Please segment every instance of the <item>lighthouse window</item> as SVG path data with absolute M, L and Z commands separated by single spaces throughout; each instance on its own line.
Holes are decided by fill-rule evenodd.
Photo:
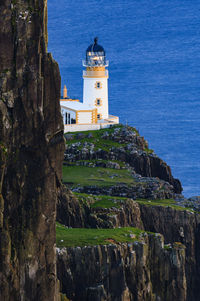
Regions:
M 102 86 L 101 82 L 96 82 L 95 87 L 95 88 L 100 89 L 102 88 Z
M 97 106 L 101 106 L 102 104 L 102 102 L 100 98 L 97 98 L 95 102 L 95 103 Z

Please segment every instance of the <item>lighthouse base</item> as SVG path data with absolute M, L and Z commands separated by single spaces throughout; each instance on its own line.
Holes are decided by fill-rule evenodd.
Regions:
M 100 120 L 96 123 L 84 124 L 68 124 L 64 125 L 64 131 L 65 133 L 70 132 L 87 131 L 95 130 L 99 130 L 105 128 L 109 128 L 113 126 L 114 125 L 119 124 L 119 117 L 111 115 L 109 115 L 109 118 Z

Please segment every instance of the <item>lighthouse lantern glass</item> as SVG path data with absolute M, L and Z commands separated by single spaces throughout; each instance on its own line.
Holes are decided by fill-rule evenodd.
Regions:
M 105 52 L 101 51 L 103 52 L 87 52 L 86 59 L 87 65 L 90 66 L 105 66 Z

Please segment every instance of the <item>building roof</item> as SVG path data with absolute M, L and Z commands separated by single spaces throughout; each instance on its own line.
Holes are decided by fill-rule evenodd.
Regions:
M 91 52 L 104 52 L 104 54 L 105 56 L 105 52 L 104 48 L 97 43 L 98 39 L 97 37 L 94 39 L 94 43 L 89 46 L 86 51 L 86 53 Z
M 93 110 L 93 107 L 90 106 L 82 103 L 81 102 L 69 101 L 63 101 L 63 99 L 60 103 L 62 109 L 62 107 L 64 108 L 68 108 L 76 111 L 87 110 Z

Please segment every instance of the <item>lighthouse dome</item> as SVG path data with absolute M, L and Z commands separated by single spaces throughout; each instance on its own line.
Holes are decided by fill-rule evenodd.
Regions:
M 97 37 L 94 39 L 94 43 L 89 46 L 86 51 L 86 65 L 89 66 L 105 66 L 106 63 L 105 58 L 105 52 L 104 48 L 97 43 L 98 42 L 98 38 Z
M 96 42 L 98 42 L 98 38 L 96 38 L 98 37 L 94 38 L 94 43 L 89 46 L 86 51 L 86 55 L 88 52 L 103 52 L 105 56 L 105 51 L 103 47 Z

